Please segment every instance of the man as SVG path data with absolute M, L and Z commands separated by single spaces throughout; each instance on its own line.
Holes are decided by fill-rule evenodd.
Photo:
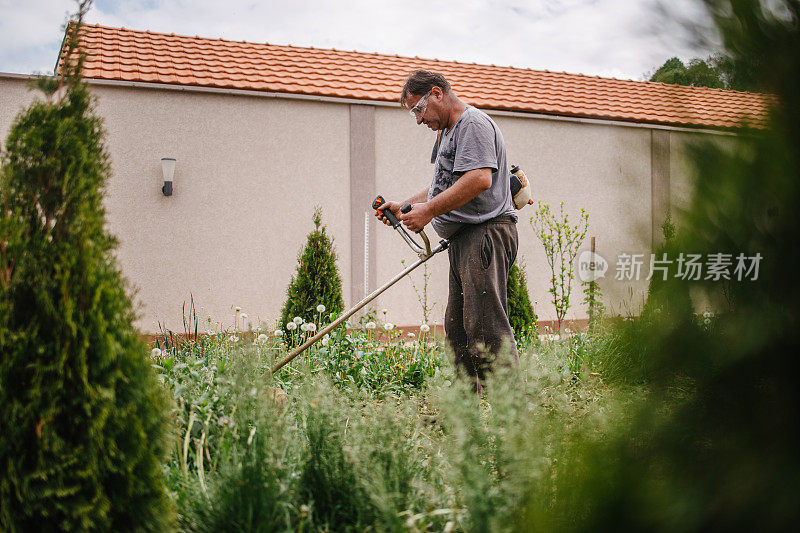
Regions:
M 441 74 L 417 69 L 407 78 L 399 102 L 410 111 L 416 121 L 439 133 L 430 159 L 434 166 L 434 175 L 430 187 L 401 202 L 389 202 L 387 206 L 409 230 L 418 231 L 430 222 L 441 237 L 450 239 L 449 256 L 450 264 L 448 304 L 445 315 L 446 336 L 455 356 L 456 369 L 470 376 L 478 393 L 482 390 L 486 375 L 499 354 L 508 353 L 513 361 L 519 361 L 507 309 L 507 282 L 509 269 L 517 254 L 518 238 L 503 137 L 495 122 L 482 111 L 465 104 L 455 95 L 446 79 Z M 412 210 L 405 215 L 399 211 L 405 202 L 412 204 Z

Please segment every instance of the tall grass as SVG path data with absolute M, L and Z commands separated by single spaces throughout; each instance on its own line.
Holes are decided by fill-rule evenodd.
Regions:
M 594 372 L 572 372 L 570 343 L 530 344 L 519 367 L 500 371 L 491 379 L 486 396 L 478 398 L 466 384 L 456 379 L 450 364 L 424 341 L 406 345 L 397 334 L 393 347 L 367 330 L 350 331 L 351 343 L 365 350 L 358 356 L 350 351 L 349 359 L 375 359 L 373 372 L 388 375 L 358 382 L 335 375 L 340 366 L 323 364 L 324 357 L 343 357 L 351 350 L 329 342 L 327 351 L 317 350 L 293 363 L 287 375 L 270 376 L 262 372 L 280 355 L 281 345 L 234 345 L 224 339 L 207 339 L 202 346 L 192 342 L 161 352 L 159 361 L 163 382 L 176 399 L 174 452 L 169 465 L 171 488 L 179 507 L 182 529 L 194 531 L 301 531 L 439 531 L 443 530 L 494 531 L 508 529 L 519 523 L 528 496 L 553 475 L 574 436 L 603 434 L 620 401 Z M 370 383 L 387 382 L 396 370 L 376 348 L 396 354 L 390 357 L 436 359 L 437 367 L 421 383 L 407 382 L 401 387 L 369 387 Z M 593 341 L 588 337 L 580 341 L 584 347 Z M 286 396 L 275 393 L 281 387 Z

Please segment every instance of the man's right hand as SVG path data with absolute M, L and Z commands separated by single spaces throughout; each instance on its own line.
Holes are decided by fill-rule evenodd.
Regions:
M 387 202 L 382 205 L 380 209 L 383 210 L 389 209 L 397 218 L 401 215 L 400 211 L 402 204 L 398 202 Z M 391 225 L 391 223 L 383 216 L 379 214 L 378 210 L 375 211 L 375 216 L 386 225 Z

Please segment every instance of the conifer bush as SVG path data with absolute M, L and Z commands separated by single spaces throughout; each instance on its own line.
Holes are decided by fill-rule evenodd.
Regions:
M 510 323 L 514 332 L 515 338 L 520 339 L 526 337 L 536 330 L 538 318 L 534 310 L 529 297 L 524 267 L 519 267 L 515 262 L 512 266 L 509 272 L 507 288 L 508 311 Z
M 322 210 L 317 206 L 313 216 L 315 228 L 308 236 L 306 244 L 299 254 L 297 271 L 291 280 L 287 290 L 287 299 L 281 312 L 281 322 L 284 326 L 296 317 L 300 317 L 310 323 L 319 315 L 317 307 L 323 304 L 325 315 L 341 313 L 344 308 L 341 277 L 336 264 L 336 254 L 333 242 L 326 232 L 326 228 L 322 223 Z
M 8 137 L 0 175 L 0 434 L 0 531 L 166 530 L 171 528 L 172 507 L 165 490 L 162 470 L 166 447 L 167 416 L 163 389 L 158 385 L 146 355 L 146 347 L 133 326 L 135 315 L 113 255 L 116 240 L 104 231 L 103 188 L 110 172 L 100 119 L 93 113 L 93 100 L 80 77 L 80 60 L 68 63 L 61 78 L 39 81 L 48 98 L 34 103 L 15 120 Z M 75 50 L 79 25 L 71 24 L 68 34 L 71 50 Z

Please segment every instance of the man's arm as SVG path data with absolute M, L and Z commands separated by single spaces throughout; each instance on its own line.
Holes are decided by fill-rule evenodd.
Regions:
M 430 189 L 426 188 L 409 198 L 404 202 L 401 203 L 401 206 L 406 203 L 414 204 L 424 202 L 426 201 L 429 190 Z
M 422 202 L 427 196 L 416 195 L 409 200 L 413 207 L 409 213 L 403 214 L 398 214 L 398 218 L 412 231 L 419 231 L 435 217 L 462 206 L 492 186 L 492 169 L 488 168 L 469 170 L 461 176 L 453 185 L 427 202 Z
M 403 202 L 385 202 L 383 209 L 389 209 L 395 216 L 399 218 L 401 214 L 399 209 L 406 203 L 415 204 L 426 201 L 428 192 L 428 189 L 426 188 L 409 198 Z M 385 224 L 390 225 L 389 221 L 384 217 L 380 216 L 376 210 L 375 216 Z

